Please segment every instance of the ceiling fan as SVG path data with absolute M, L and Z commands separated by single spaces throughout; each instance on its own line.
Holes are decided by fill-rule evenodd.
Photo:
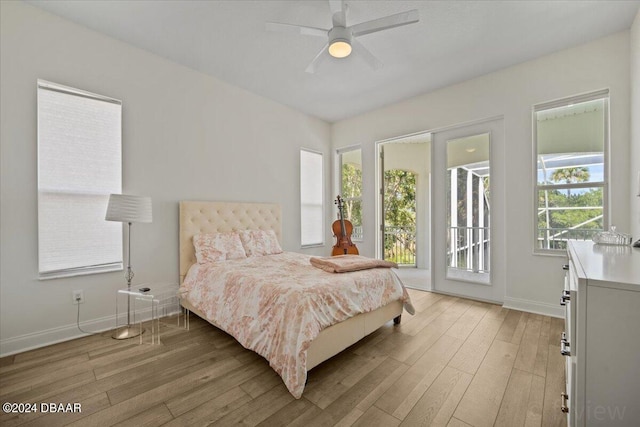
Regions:
M 305 71 L 309 73 L 314 73 L 321 62 L 327 58 L 327 53 L 335 58 L 344 58 L 350 55 L 353 49 L 374 69 L 382 68 L 382 62 L 367 50 L 356 38 L 360 36 L 418 22 L 419 18 L 418 10 L 412 10 L 349 26 L 346 25 L 347 6 L 343 0 L 329 0 L 330 9 L 332 14 L 332 21 L 333 25 L 331 29 L 327 29 L 291 24 L 270 22 L 266 23 L 266 29 L 270 31 L 316 36 L 327 38 L 327 43 L 311 62 Z

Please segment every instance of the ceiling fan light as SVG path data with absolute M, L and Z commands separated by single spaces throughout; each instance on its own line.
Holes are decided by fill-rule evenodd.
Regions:
M 332 41 L 328 49 L 329 53 L 332 57 L 339 58 L 344 58 L 350 55 L 352 51 L 351 44 L 346 40 L 342 40 L 338 39 Z

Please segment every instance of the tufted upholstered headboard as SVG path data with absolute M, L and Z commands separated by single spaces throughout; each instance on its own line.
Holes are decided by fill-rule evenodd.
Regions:
M 179 205 L 180 212 L 179 217 L 179 231 L 180 283 L 182 283 L 189 269 L 196 261 L 194 248 L 192 239 L 194 235 L 201 233 L 225 232 L 252 229 L 273 230 L 281 243 L 281 210 L 279 204 L 255 203 L 220 202 L 192 201 L 181 201 Z

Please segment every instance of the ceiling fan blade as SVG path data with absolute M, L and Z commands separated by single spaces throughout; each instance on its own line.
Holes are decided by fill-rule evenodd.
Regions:
M 315 36 L 326 37 L 328 36 L 328 30 L 320 28 L 313 27 L 303 26 L 292 24 L 270 22 L 265 23 L 265 29 L 268 31 L 278 32 L 292 34 L 298 34 Z
M 415 23 L 419 21 L 419 13 L 416 9 L 400 13 L 377 19 L 354 25 L 348 28 L 352 31 L 353 36 L 355 37 L 372 33 L 409 24 Z
M 356 54 L 362 58 L 369 66 L 375 70 L 379 69 L 383 67 L 383 63 L 378 59 L 366 48 L 356 39 L 354 37 L 352 40 L 352 45 L 354 49 Z
M 326 44 L 323 48 L 316 56 L 305 70 L 305 72 L 312 74 L 315 73 L 316 70 L 319 65 L 326 60 L 328 56 L 327 52 L 328 48 L 328 44 Z
M 345 9 L 343 0 L 329 0 L 330 9 L 332 14 L 334 14 L 337 12 L 343 11 Z
M 329 0 L 330 8 L 332 14 L 332 18 L 333 26 L 346 27 L 346 13 L 347 7 L 343 0 Z

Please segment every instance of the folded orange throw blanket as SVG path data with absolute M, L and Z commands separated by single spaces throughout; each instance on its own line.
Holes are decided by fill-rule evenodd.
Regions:
M 332 273 L 341 273 L 381 267 L 386 268 L 398 268 L 397 264 L 393 262 L 370 258 L 358 255 L 337 255 L 339 256 L 327 257 L 311 257 L 310 262 L 313 266 Z

